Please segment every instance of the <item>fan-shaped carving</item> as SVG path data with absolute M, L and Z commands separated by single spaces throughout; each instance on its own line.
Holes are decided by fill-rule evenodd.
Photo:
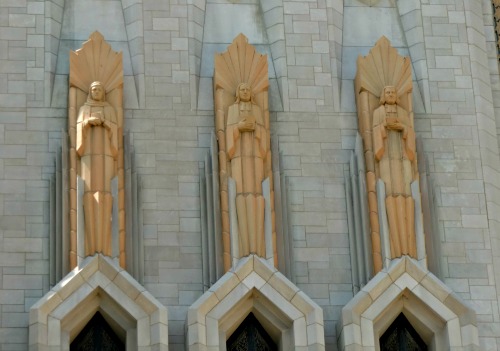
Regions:
M 252 88 L 252 92 L 256 95 L 263 91 L 267 91 L 269 85 L 268 74 L 267 56 L 256 52 L 255 48 L 248 43 L 248 39 L 243 34 L 239 34 L 233 41 L 226 52 L 220 54 L 216 54 L 215 59 L 214 83 L 216 89 L 221 88 L 234 95 L 234 94 L 239 83 L 244 82 L 248 83 Z
M 123 75 L 122 52 L 115 52 L 100 33 L 97 31 L 90 35 L 89 40 L 82 44 L 82 48 L 70 53 L 70 85 L 75 86 L 83 91 L 87 92 L 91 83 L 95 81 L 100 81 L 108 92 L 123 84 Z
M 411 67 L 409 58 L 400 56 L 395 48 L 391 46 L 389 40 L 383 35 L 377 42 L 366 57 L 359 56 L 357 60 L 358 71 L 356 77 L 356 93 L 365 90 L 378 97 L 385 86 L 395 86 L 399 96 L 411 91 L 412 87 Z

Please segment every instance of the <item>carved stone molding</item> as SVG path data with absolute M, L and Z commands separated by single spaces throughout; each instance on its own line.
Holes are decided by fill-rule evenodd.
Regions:
M 80 265 L 66 276 L 43 297 L 30 308 L 29 340 L 30 350 L 69 350 L 71 343 L 98 310 L 103 315 L 108 323 L 125 344 L 127 350 L 168 350 L 168 318 L 166 308 L 158 301 L 125 271 L 108 257 L 98 254 L 83 260 Z
M 360 291 L 353 298 L 342 310 L 339 326 L 339 350 L 380 350 L 379 339 L 399 314 L 403 313 L 427 345 L 429 351 L 460 349 L 479 350 L 479 341 L 475 310 L 466 304 L 449 288 L 412 258 L 407 256 L 392 260 L 389 267 L 382 270 Z
M 282 274 L 265 260 L 255 255 L 251 255 L 242 259 L 195 302 L 189 308 L 187 318 L 187 350 L 225 350 L 227 340 L 251 311 L 278 346 L 278 351 L 299 350 L 315 350 L 320 351 L 325 349 L 323 313 L 321 308 Z

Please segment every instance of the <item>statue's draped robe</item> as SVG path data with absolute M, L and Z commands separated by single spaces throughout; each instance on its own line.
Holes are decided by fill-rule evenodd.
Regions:
M 240 102 L 229 106 L 226 130 L 226 139 L 227 153 L 230 160 L 231 170 L 231 176 L 236 182 L 236 205 L 240 243 L 240 257 L 253 253 L 265 256 L 264 225 L 264 199 L 262 193 L 262 181 L 264 180 L 265 162 L 268 147 L 267 142 L 267 135 L 260 107 L 252 102 Z M 254 130 L 241 132 L 238 128 L 238 123 L 244 119 L 254 122 Z
M 86 253 L 101 252 L 111 255 L 111 218 L 113 199 L 111 193 L 111 181 L 116 175 L 115 161 L 118 153 L 117 128 L 117 121 L 114 108 L 106 102 L 87 101 L 80 109 L 77 121 L 77 131 L 76 150 L 80 160 L 80 175 L 84 184 L 84 195 L 83 202 L 85 219 Z M 98 117 L 105 121 L 109 129 L 102 124 L 97 126 L 83 123 L 92 117 Z
M 413 172 L 413 163 L 415 159 L 415 134 L 407 111 L 395 104 L 391 105 L 386 104 L 379 107 L 373 113 L 373 135 L 374 155 L 378 161 L 379 177 L 385 182 L 386 200 L 386 206 L 390 232 L 392 257 L 399 257 L 404 254 L 416 255 L 416 249 L 414 225 L 414 202 L 411 196 L 411 183 L 414 179 Z M 397 121 L 404 126 L 404 130 L 392 130 L 386 125 L 391 121 Z
M 374 153 L 376 158 L 379 162 L 380 176 L 386 185 L 386 196 L 393 195 L 398 195 L 411 196 L 410 184 L 413 179 L 412 164 L 415 153 L 415 134 L 410 122 L 408 114 L 404 109 L 397 105 L 382 105 L 374 111 L 373 124 Z M 386 118 L 396 120 L 406 127 L 406 132 L 390 129 L 385 127 Z

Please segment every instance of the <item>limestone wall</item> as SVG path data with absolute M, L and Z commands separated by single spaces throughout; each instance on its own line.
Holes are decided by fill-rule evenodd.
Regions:
M 403 55 L 410 55 L 414 71 L 415 130 L 422 140 L 437 198 L 443 275 L 439 278 L 477 310 L 480 341 L 483 350 L 500 349 L 500 325 L 498 299 L 500 295 L 500 167 L 497 131 L 499 79 L 490 0 L 318 0 L 296 1 L 268 0 L 46 0 L 0 0 L 0 151 L 0 350 L 24 350 L 28 346 L 28 309 L 49 290 L 49 182 L 54 172 L 55 154 L 67 122 L 67 96 L 68 50 L 78 48 L 94 30 L 99 30 L 116 50 L 124 51 L 125 87 L 125 123 L 135 148 L 140 185 L 142 232 L 144 239 L 144 286 L 168 309 L 170 350 L 184 350 L 184 327 L 188 307 L 203 293 L 201 257 L 199 177 L 214 125 L 211 81 L 214 52 L 221 52 L 241 30 L 260 51 L 269 54 L 272 133 L 282 155 L 282 167 L 288 180 L 289 218 L 293 241 L 294 283 L 324 309 L 326 349 L 337 350 L 336 324 L 342 307 L 354 296 L 352 290 L 344 180 L 357 129 L 353 85 L 357 54 L 366 55 L 378 38 L 384 34 Z

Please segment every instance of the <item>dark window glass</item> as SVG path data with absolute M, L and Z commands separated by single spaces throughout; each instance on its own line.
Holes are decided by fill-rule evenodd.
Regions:
M 405 314 L 401 313 L 382 336 L 380 339 L 380 351 L 427 351 L 427 347 L 419 335 L 411 325 L 404 315 Z
M 269 335 L 261 325 L 252 313 L 250 313 L 228 340 L 226 345 L 228 351 L 277 351 L 277 347 Z
M 70 351 L 125 351 L 125 346 L 109 325 L 106 322 L 102 315 L 98 311 L 80 333 L 70 345 Z

